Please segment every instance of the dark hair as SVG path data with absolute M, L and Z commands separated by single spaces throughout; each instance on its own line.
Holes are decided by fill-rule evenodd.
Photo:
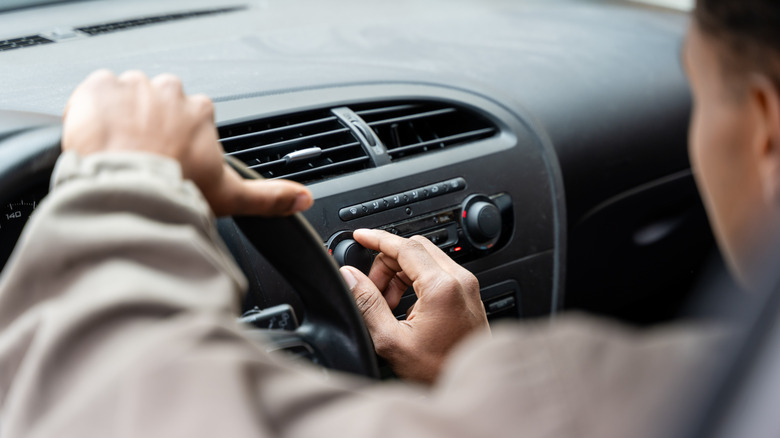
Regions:
M 701 31 L 716 40 L 724 50 L 723 59 L 727 68 L 736 72 L 759 71 L 769 76 L 776 84 L 780 85 L 780 0 L 697 0 L 693 15 L 696 23 Z

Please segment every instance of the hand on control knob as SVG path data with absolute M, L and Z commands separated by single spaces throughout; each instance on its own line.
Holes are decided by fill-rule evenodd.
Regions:
M 370 251 L 361 245 L 353 239 L 345 239 L 337 244 L 332 253 L 339 266 L 352 266 L 364 273 L 368 274 L 373 260 Z
M 389 361 L 394 371 L 401 377 L 430 383 L 434 381 L 454 346 L 472 332 L 490 330 L 476 278 L 468 271 L 453 261 L 437 247 L 425 238 L 418 236 L 407 239 L 379 230 L 359 230 L 354 232 L 354 239 L 365 247 L 381 252 L 374 261 L 368 277 L 356 269 L 348 266 L 341 268 L 341 272 L 354 296 L 373 340 L 377 353 Z M 419 299 L 403 321 L 397 321 L 390 310 L 397 306 L 402 295 L 412 285 Z

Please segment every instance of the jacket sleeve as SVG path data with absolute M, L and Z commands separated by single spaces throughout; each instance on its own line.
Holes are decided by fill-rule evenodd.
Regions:
M 192 183 L 182 180 L 178 163 L 158 156 L 130 153 L 87 156 L 63 154 L 53 177 L 53 191 L 34 213 L 0 280 L 0 421 L 1 437 L 154 437 L 273 436 L 277 437 L 478 436 L 581 437 L 654 436 L 661 411 L 669 410 L 661 391 L 693 376 L 713 337 L 690 329 L 643 335 L 583 317 L 562 318 L 553 325 L 545 322 L 495 329 L 492 339 L 474 338 L 462 345 L 433 389 L 397 383 L 374 384 L 358 378 L 323 372 L 270 355 L 243 336 L 235 322 L 239 298 L 247 283 L 218 238 L 208 206 Z
M 194 184 L 183 180 L 176 161 L 143 153 L 99 154 L 82 157 L 66 153 L 57 162 L 50 194 L 35 211 L 0 279 L 0 424 L 3 438 L 43 436 L 142 436 L 146 437 L 201 436 L 295 435 L 298 420 L 309 410 L 324 410 L 338 399 L 353 397 L 365 381 L 337 376 L 322 378 L 323 373 L 282 364 L 243 336 L 235 321 L 246 280 L 220 241 L 209 207 Z M 404 386 L 403 393 L 416 392 Z

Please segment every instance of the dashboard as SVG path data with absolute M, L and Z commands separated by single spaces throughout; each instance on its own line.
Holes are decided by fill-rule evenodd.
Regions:
M 317 202 L 305 215 L 337 262 L 365 267 L 373 255 L 353 243 L 349 233 L 358 228 L 379 228 L 402 235 L 423 234 L 478 276 L 490 318 L 546 317 L 562 309 L 585 309 L 645 324 L 675 316 L 712 249 L 712 237 L 694 185 L 686 152 L 686 132 L 691 98 L 677 57 L 687 22 L 686 14 L 622 2 L 561 0 L 541 1 L 320 2 L 311 0 L 280 2 L 257 0 L 226 3 L 206 0 L 121 2 L 111 0 L 66 3 L 0 14 L 0 158 L 25 145 L 41 128 L 52 129 L 72 89 L 94 68 L 140 69 L 151 75 L 167 72 L 181 76 L 187 92 L 211 95 L 215 103 L 218 129 L 225 152 L 269 178 L 284 177 L 307 183 Z M 271 269 L 229 217 L 219 220 L 220 232 L 252 284 L 244 307 L 267 308 L 283 302 L 298 306 L 288 283 Z M 25 221 L 47 192 L 46 168 L 36 180 L 4 185 L 0 223 L 0 263 L 9 255 Z M 395 312 L 400 319 L 415 299 L 410 290 Z

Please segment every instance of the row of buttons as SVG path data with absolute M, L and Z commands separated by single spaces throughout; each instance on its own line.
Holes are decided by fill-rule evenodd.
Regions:
M 390 209 L 403 206 L 414 202 L 439 196 L 449 193 L 465 189 L 466 183 L 463 178 L 455 178 L 450 180 L 438 183 L 373 200 L 359 204 L 343 208 L 339 212 L 339 217 L 344 221 L 348 221 Z

